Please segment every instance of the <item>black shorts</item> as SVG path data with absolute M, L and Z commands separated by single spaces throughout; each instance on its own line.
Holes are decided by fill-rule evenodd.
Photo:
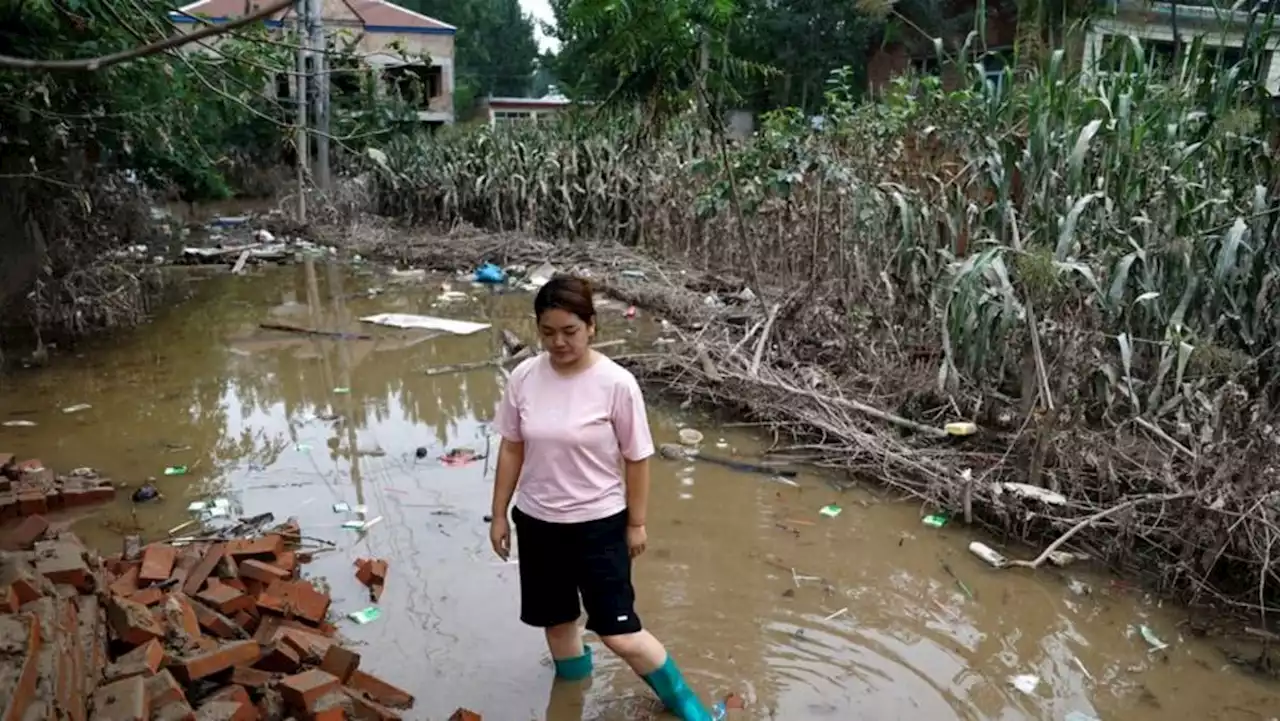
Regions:
M 628 514 L 624 511 L 603 519 L 580 523 L 552 523 L 532 518 L 517 508 L 512 513 L 518 543 L 522 622 L 535 627 L 546 628 L 576 621 L 584 608 L 587 614 L 587 629 L 602 637 L 633 633 L 643 629 L 634 607 L 635 595 L 631 580 L 631 560 L 626 537 Z

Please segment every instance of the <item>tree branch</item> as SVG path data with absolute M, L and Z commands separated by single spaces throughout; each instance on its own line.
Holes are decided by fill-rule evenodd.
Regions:
M 267 18 L 276 12 L 292 5 L 294 0 L 280 0 L 275 3 L 252 14 L 225 24 L 208 26 L 188 34 L 176 34 L 150 44 L 99 57 L 75 60 L 40 60 L 0 55 L 0 68 L 43 71 L 94 71 L 183 46 L 213 36 L 223 34 Z

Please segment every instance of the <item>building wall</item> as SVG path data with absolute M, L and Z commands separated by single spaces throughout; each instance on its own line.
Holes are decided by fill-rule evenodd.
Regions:
M 911 67 L 913 59 L 933 59 L 933 50 L 913 55 L 901 42 L 884 46 L 872 53 L 868 60 L 867 69 L 868 90 L 874 95 L 882 91 L 895 77 L 907 73 Z M 1016 17 L 1012 14 L 999 14 L 993 11 L 986 18 L 986 44 L 988 48 L 996 48 L 1013 46 L 1016 36 Z M 959 75 L 953 71 L 943 71 L 943 85 L 951 89 L 958 85 Z M 949 39 L 950 46 L 955 46 L 964 42 L 965 36 Z
M 1097 73 L 1096 65 L 1103 48 L 1106 36 L 1128 36 L 1172 43 L 1174 39 L 1173 29 L 1166 16 L 1149 17 L 1150 23 L 1137 18 L 1109 18 L 1097 20 L 1091 23 L 1083 48 L 1083 66 L 1087 78 Z M 1243 47 L 1246 35 L 1240 30 L 1211 29 L 1187 22 L 1180 22 L 1178 34 L 1183 42 L 1202 36 L 1204 44 L 1209 47 Z M 1266 88 L 1273 95 L 1280 91 L 1280 53 L 1272 52 L 1266 78 Z M 1267 48 L 1274 51 L 1280 47 L 1280 39 L 1273 38 L 1268 41 Z

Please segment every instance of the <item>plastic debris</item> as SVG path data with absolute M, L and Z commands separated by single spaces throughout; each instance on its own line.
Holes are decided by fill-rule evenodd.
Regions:
M 6 427 L 34 427 L 37 425 L 35 422 L 27 420 L 13 420 L 9 421 L 5 421 L 2 425 Z
M 502 268 L 492 263 L 485 263 L 476 270 L 474 275 L 476 282 L 487 284 L 500 284 L 506 281 L 506 273 Z
M 1101 721 L 1099 717 L 1093 715 L 1086 712 L 1078 711 L 1069 711 L 1064 718 L 1064 721 Z
M 619 274 L 621 277 L 635 279 L 646 279 L 647 277 L 644 271 L 632 269 L 621 270 Z
M 415 449 L 415 457 L 418 459 L 423 459 L 427 457 L 428 453 L 428 449 L 425 447 L 419 447 Z
M 922 518 L 922 523 L 927 526 L 934 528 L 942 528 L 948 521 L 946 516 L 935 514 L 931 514 Z
M 333 390 L 334 393 L 339 394 L 349 394 L 351 391 L 351 389 L 347 387 L 335 387 Z
M 840 515 L 843 509 L 837 505 L 833 504 L 828 505 L 823 507 L 819 510 L 819 515 L 830 518 L 834 518 Z
M 209 508 L 209 503 L 202 501 L 197 501 L 189 504 L 187 510 L 192 513 L 201 513 L 205 511 Z
M 450 450 L 439 459 L 444 466 L 454 467 L 464 466 L 482 458 L 471 449 L 465 448 L 455 448 Z
M 349 512 L 351 510 L 349 505 L 344 502 L 340 502 L 333 504 L 332 508 L 335 513 Z
M 1160 651 L 1168 648 L 1168 644 L 1164 642 L 1146 625 L 1139 625 L 1138 630 L 1143 639 L 1150 647 L 1150 651 Z
M 353 530 L 365 531 L 384 520 L 382 516 L 379 516 L 375 518 L 367 521 L 356 520 L 344 522 L 341 527 L 348 529 Z
M 1064 495 L 1040 487 L 1022 483 L 1010 482 L 994 483 L 992 489 L 998 496 L 1005 491 L 1022 497 L 1035 499 L 1050 505 L 1064 505 L 1068 502 Z
M 349 618 L 362 625 L 375 621 L 380 617 L 381 613 L 380 609 L 375 606 L 371 606 L 364 609 L 347 614 Z
M 1034 694 L 1042 681 L 1038 676 L 1030 674 L 1024 674 L 1011 677 L 1010 682 L 1016 689 L 1026 694 Z
M 690 446 L 695 446 L 701 444 L 704 439 L 703 434 L 698 430 L 691 428 L 684 428 L 679 430 L 679 438 L 681 443 Z
M 480 323 L 420 315 L 397 313 L 384 313 L 363 317 L 359 320 L 363 322 L 397 328 L 431 330 L 440 331 L 458 335 L 468 335 L 491 327 L 490 323 Z
M 69 406 L 62 409 L 62 412 L 66 414 L 71 414 L 81 412 L 93 408 L 89 403 L 80 403 Z
M 635 306 L 630 306 L 625 310 L 624 316 L 628 319 L 632 319 L 636 318 L 637 314 L 637 310 Z
M 549 263 L 545 263 L 532 270 L 529 275 L 528 285 L 535 289 L 545 285 L 554 276 L 557 271 L 556 267 Z
M 183 465 L 171 466 L 165 468 L 163 472 L 165 476 L 178 476 L 187 474 L 189 470 L 187 466 Z
M 131 496 L 131 500 L 135 503 L 139 503 L 148 502 L 160 498 L 160 491 L 152 484 L 148 483 L 135 490 Z
M 947 423 L 944 428 L 947 433 L 952 436 L 967 436 L 972 435 L 977 432 L 977 425 L 971 422 L 965 421 Z
M 969 549 L 971 553 L 993 567 L 998 568 L 1005 568 L 1008 564 L 1008 559 L 1001 554 L 985 544 L 978 541 L 970 542 Z

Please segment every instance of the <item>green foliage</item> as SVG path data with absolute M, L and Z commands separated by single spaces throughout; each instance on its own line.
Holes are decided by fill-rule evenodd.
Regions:
M 455 38 L 455 86 L 454 104 L 457 112 L 462 115 L 481 98 L 488 96 L 526 96 L 530 93 L 538 54 L 534 21 L 522 11 L 518 0 L 395 0 L 402 7 L 439 19 L 458 28 Z

